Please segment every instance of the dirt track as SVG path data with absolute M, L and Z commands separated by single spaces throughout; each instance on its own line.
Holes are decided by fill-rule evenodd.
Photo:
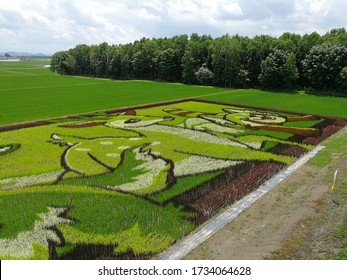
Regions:
M 342 241 L 330 241 L 329 237 L 336 227 L 340 225 L 345 218 L 347 208 L 345 198 L 336 194 L 332 199 L 330 188 L 334 171 L 339 167 L 340 181 L 347 183 L 347 163 L 346 152 L 333 154 L 334 160 L 327 166 L 320 168 L 309 163 L 289 177 L 272 191 L 259 200 L 251 207 L 200 246 L 187 255 L 185 259 L 321 259 L 335 259 Z M 347 127 L 336 135 L 347 139 Z M 346 147 L 347 151 L 347 141 L 345 141 Z

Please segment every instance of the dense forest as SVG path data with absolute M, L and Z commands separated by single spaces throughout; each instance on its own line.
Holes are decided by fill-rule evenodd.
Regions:
M 124 45 L 110 45 L 106 43 L 90 46 L 83 44 L 69 50 L 57 52 L 52 56 L 51 65 L 51 70 L 66 75 L 75 75 L 101 77 L 107 77 L 115 79 L 143 79 L 192 84 L 213 85 L 222 87 L 284 89 L 309 89 L 328 92 L 340 92 L 347 97 L 347 33 L 345 28 L 334 29 L 323 35 L 316 33 L 301 35 L 285 32 L 280 38 L 264 35 L 256 36 L 252 38 L 236 35 L 232 36 L 226 35 L 215 39 L 208 35 L 199 35 L 194 33 L 190 36 L 182 35 L 169 38 L 150 39 L 146 38 Z

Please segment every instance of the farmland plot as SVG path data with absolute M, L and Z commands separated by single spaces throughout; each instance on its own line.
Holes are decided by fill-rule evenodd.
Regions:
M 275 112 L 260 108 L 246 108 L 229 104 L 192 99 L 186 101 L 168 102 L 150 106 L 142 106 L 17 125 L 0 127 L 0 259 L 103 259 L 149 258 L 162 251 L 218 212 L 222 208 L 234 202 L 257 187 L 279 170 L 292 163 L 301 155 L 346 125 L 347 120 L 284 112 Z

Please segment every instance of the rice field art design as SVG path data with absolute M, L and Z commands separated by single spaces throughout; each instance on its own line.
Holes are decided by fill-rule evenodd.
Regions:
M 281 169 L 293 163 L 297 158 L 346 125 L 346 120 L 326 117 L 235 105 L 194 99 L 190 99 L 87 114 L 0 127 L 0 259 L 149 259 L 161 252 L 220 211 L 253 190 Z

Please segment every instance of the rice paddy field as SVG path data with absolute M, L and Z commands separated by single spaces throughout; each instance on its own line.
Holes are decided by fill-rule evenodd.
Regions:
M 224 208 L 258 187 L 263 182 L 346 125 L 346 99 L 313 96 L 300 93 L 282 93 L 253 90 L 235 90 L 144 81 L 120 81 L 56 75 L 43 68 L 47 61 L 0 62 L 0 182 L 0 259 L 147 259 L 155 256 L 208 220 Z
M 347 99 L 342 98 L 322 97 L 297 93 L 283 93 L 253 90 L 233 90 L 220 88 L 193 86 L 187 85 L 145 81 L 117 81 L 105 79 L 97 79 L 82 77 L 62 76 L 52 73 L 47 69 L 42 68 L 48 64 L 48 61 L 33 61 L 24 62 L 6 62 L 0 61 L 0 97 L 2 101 L 0 105 L 0 125 L 30 121 L 62 116 L 130 106 L 193 97 L 199 97 L 209 100 L 222 101 L 271 108 L 340 117 L 347 117 Z

